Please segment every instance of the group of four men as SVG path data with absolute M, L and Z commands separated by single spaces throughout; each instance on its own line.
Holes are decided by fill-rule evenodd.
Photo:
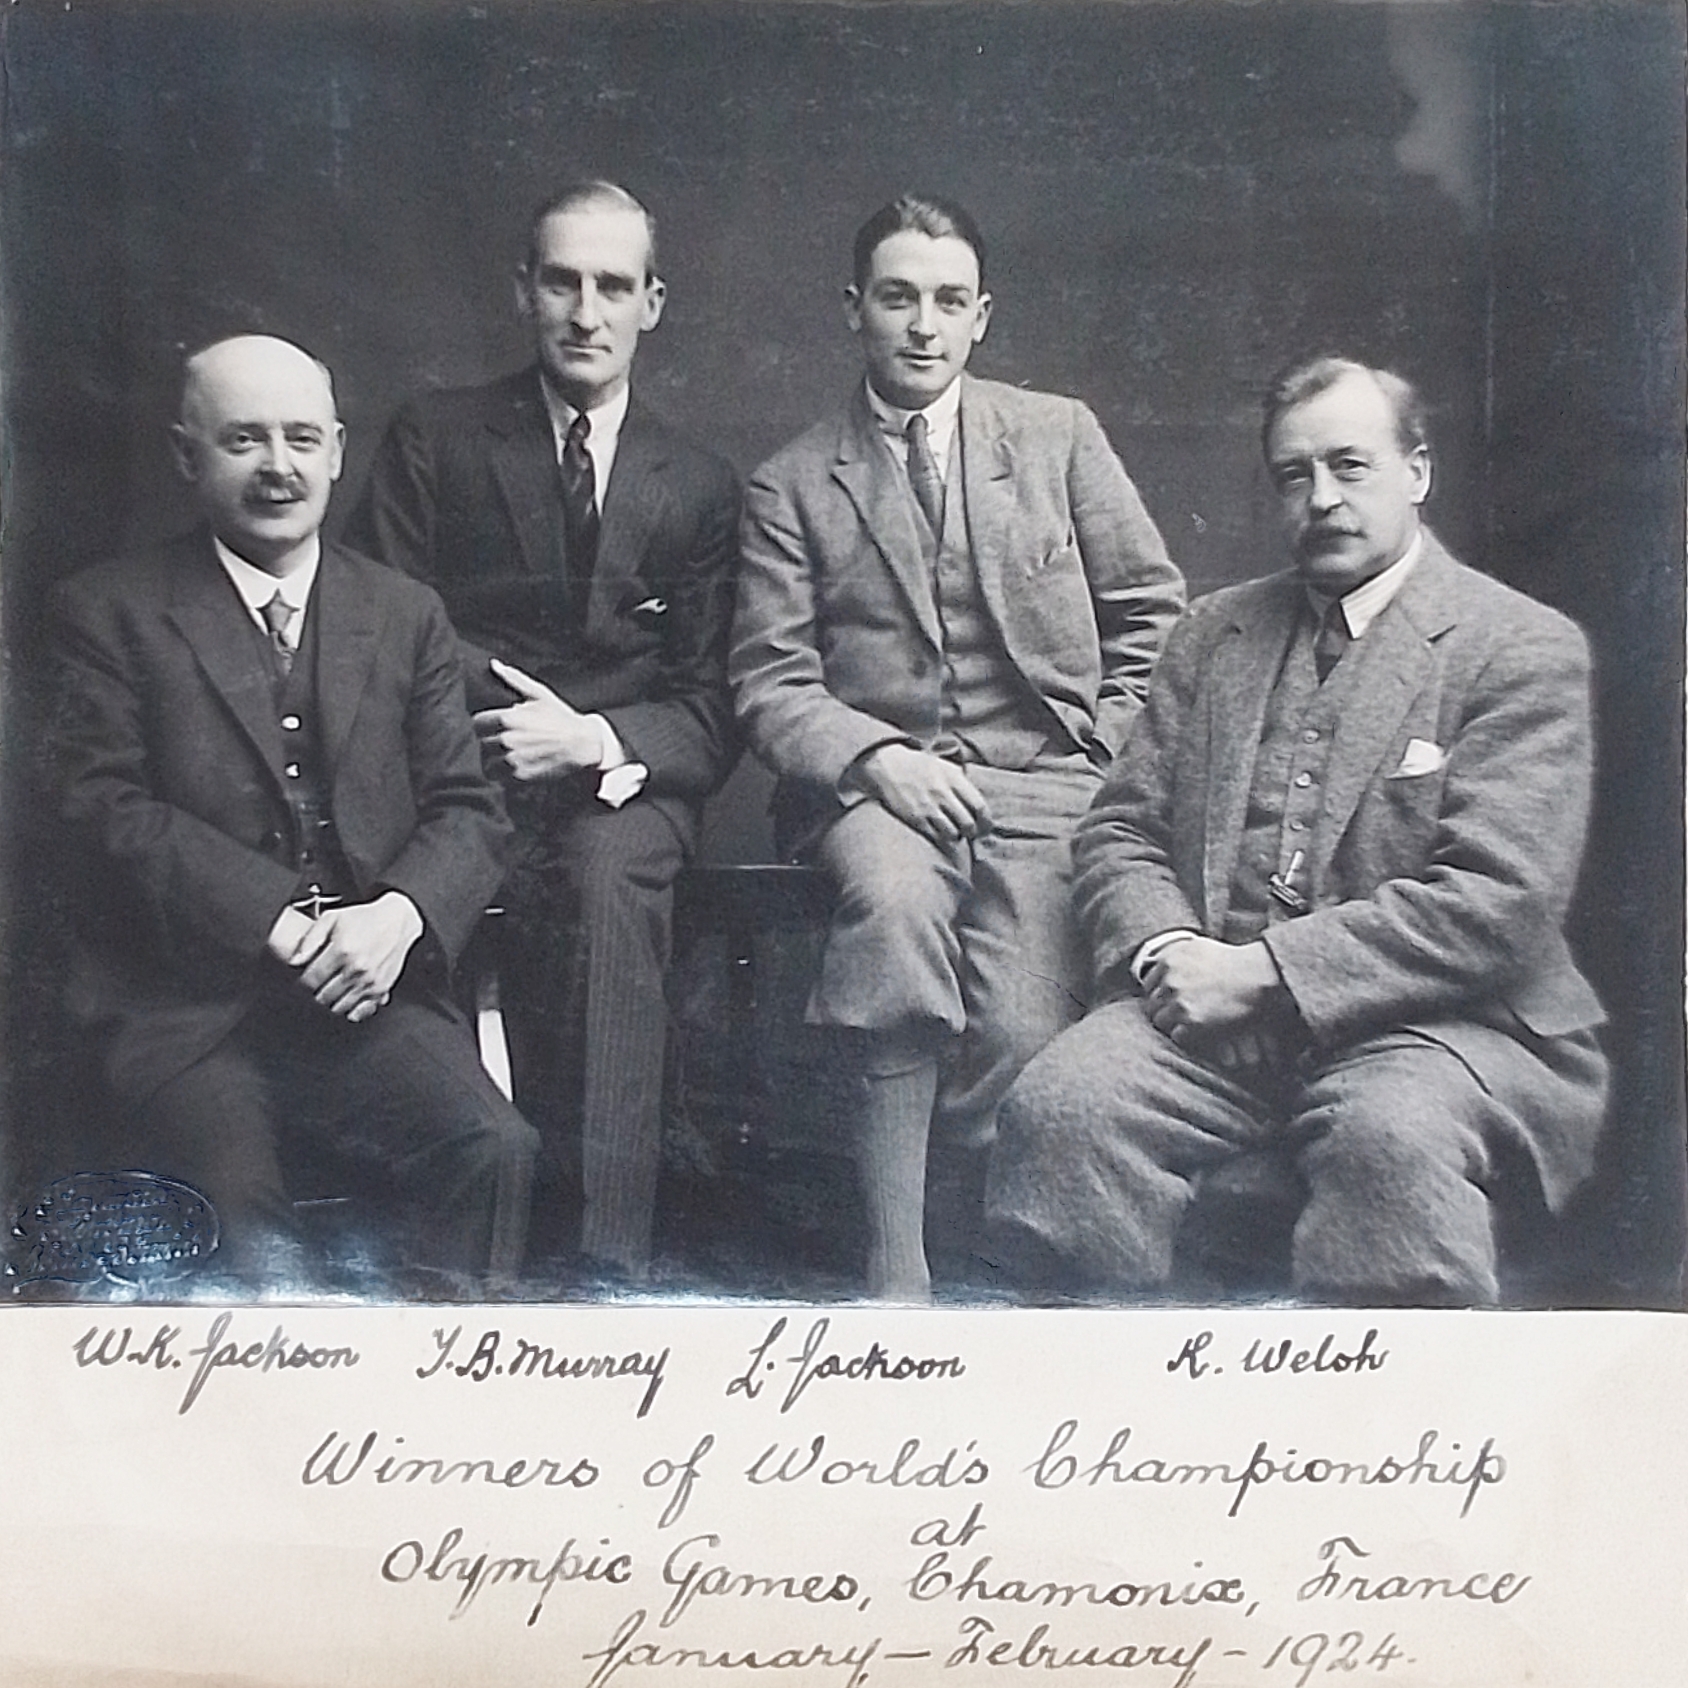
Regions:
M 265 1280 L 298 1261 L 290 1163 L 317 1145 L 363 1170 L 406 1230 L 400 1255 L 474 1283 L 518 1276 L 538 1142 L 579 1130 L 583 1208 L 578 1254 L 590 1270 L 637 1280 L 651 1261 L 674 884 L 742 735 L 774 772 L 778 848 L 825 870 L 834 906 L 808 1019 L 839 1030 L 853 1063 L 870 1294 L 915 1302 L 931 1294 L 922 1223 L 933 1125 L 988 1199 L 995 1255 L 1071 1288 L 1119 1293 L 1167 1287 L 1180 1221 L 1205 1170 L 1263 1150 L 1286 1158 L 1307 1195 L 1293 1238 L 1294 1284 L 1309 1297 L 1454 1302 L 1497 1296 L 1492 1198 L 1519 1183 L 1557 1203 L 1587 1170 L 1605 1096 L 1597 1008 L 1561 937 L 1585 828 L 1591 754 L 1585 643 L 1564 618 L 1454 563 L 1419 521 L 1431 467 L 1417 398 L 1399 378 L 1335 357 L 1303 364 L 1270 392 L 1263 440 L 1295 567 L 1184 608 L 1181 576 L 1094 416 L 1080 403 L 964 375 L 991 315 L 982 238 L 960 206 L 904 195 L 861 227 L 845 309 L 867 368 L 844 408 L 764 463 L 741 497 L 731 468 L 676 436 L 629 395 L 630 365 L 664 306 L 652 218 L 624 189 L 588 181 L 540 207 L 516 288 L 537 363 L 491 386 L 424 395 L 394 418 L 340 547 L 319 536 L 343 446 L 328 371 L 286 341 L 225 339 L 189 359 L 175 447 L 207 519 L 197 534 L 67 581 L 58 604 L 63 677 L 54 756 L 85 876 L 73 997 L 146 1162 L 212 1197 L 235 1271 Z M 482 1070 L 450 985 L 453 965 L 493 896 L 506 908 L 503 977 L 518 1112 Z

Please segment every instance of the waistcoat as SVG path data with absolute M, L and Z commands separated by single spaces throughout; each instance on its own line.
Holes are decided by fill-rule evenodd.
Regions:
M 1296 621 L 1265 711 L 1222 937 L 1229 943 L 1250 943 L 1270 925 L 1307 910 L 1296 902 L 1309 892 L 1305 858 L 1323 802 L 1335 732 L 1359 665 L 1351 660 L 1340 660 L 1321 687 L 1313 655 L 1314 629 L 1308 616 Z M 1359 648 L 1358 640 L 1346 654 L 1351 657 Z
M 1011 660 L 984 599 L 967 521 L 959 427 L 949 451 L 943 534 L 937 539 L 909 491 L 942 634 L 941 660 L 934 681 L 942 693 L 936 701 L 940 730 L 930 749 L 954 760 L 1019 771 L 1060 739 L 1047 708 Z

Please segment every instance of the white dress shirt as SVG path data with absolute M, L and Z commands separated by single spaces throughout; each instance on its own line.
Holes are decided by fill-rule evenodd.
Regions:
M 321 552 L 320 536 L 314 534 L 299 547 L 305 559 L 285 575 L 275 575 L 257 567 L 232 551 L 219 537 L 213 536 L 218 560 L 243 600 L 254 622 L 268 638 L 270 632 L 261 611 L 279 592 L 287 604 L 297 611 L 280 637 L 290 649 L 297 650 L 312 589 L 320 566 Z
M 869 405 L 884 434 L 895 458 L 906 471 L 908 454 L 906 431 L 911 418 L 918 414 L 926 416 L 928 428 L 928 442 L 941 476 L 946 478 L 951 449 L 958 425 L 961 396 L 961 382 L 959 377 L 923 410 L 907 410 L 890 404 L 868 383 L 866 388 Z
M 595 505 L 601 514 L 630 400 L 630 386 L 624 383 L 614 396 L 585 412 L 591 424 L 584 444 L 593 463 Z M 552 429 L 557 460 L 561 463 L 569 430 L 580 411 L 554 392 L 550 384 L 542 377 L 541 386 Z
M 642 790 L 650 774 L 646 765 L 631 760 L 609 721 L 600 714 L 581 717 L 597 732 L 600 744 L 598 798 L 611 808 L 620 808 Z M 585 411 L 591 424 L 584 443 L 593 465 L 595 507 L 601 513 L 630 401 L 630 386 L 624 382 L 615 394 L 600 405 Z M 541 387 L 551 426 L 557 459 L 560 466 L 569 430 L 580 411 L 558 395 L 542 376 Z

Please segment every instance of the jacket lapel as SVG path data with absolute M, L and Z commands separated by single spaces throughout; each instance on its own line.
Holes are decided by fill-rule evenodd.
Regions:
M 1327 770 L 1325 798 L 1311 844 L 1310 877 L 1317 897 L 1330 862 L 1364 792 L 1386 770 L 1380 766 L 1392 748 L 1411 706 L 1435 668 L 1434 640 L 1454 624 L 1446 590 L 1447 558 L 1427 532 L 1424 553 L 1398 595 L 1350 652 L 1356 666 L 1346 680 L 1349 695 L 1343 701 Z
M 1004 558 L 1009 555 L 1009 526 L 1016 505 L 1013 494 L 1014 448 L 1001 413 L 976 384 L 963 375 L 960 419 L 963 487 L 969 540 L 980 591 L 1012 659 L 1016 660 L 1001 571 Z
M 556 548 L 561 504 L 554 434 L 542 397 L 537 370 L 528 371 L 500 395 L 500 401 L 487 416 L 486 425 L 491 436 L 490 461 L 506 503 L 521 554 L 530 572 L 550 576 L 558 574 Z
M 240 598 L 217 559 L 209 530 L 202 530 L 186 542 L 168 615 L 191 648 L 202 672 L 235 719 L 279 790 L 281 783 L 282 748 L 272 677 L 256 654 L 252 624 Z
M 312 595 L 311 614 L 316 620 L 317 663 L 316 692 L 325 766 L 331 781 L 339 775 L 346 744 L 377 654 L 383 617 L 376 611 L 367 594 L 355 590 L 354 565 L 337 547 L 326 545 Z
M 651 537 L 662 527 L 669 501 L 664 474 L 670 455 L 661 432 L 635 403 L 629 407 L 617 444 L 609 485 L 601 499 L 601 524 L 589 602 L 588 628 L 603 628 L 615 620 L 626 587 L 637 576 L 650 548 Z
M 1296 579 L 1286 574 L 1265 583 L 1259 611 L 1234 619 L 1211 655 L 1211 682 L 1205 687 L 1208 770 L 1203 862 L 1204 913 L 1210 933 L 1220 929 L 1228 910 L 1230 889 L 1246 818 L 1248 801 L 1268 700 L 1306 600 Z
M 941 628 L 911 503 L 862 388 L 858 387 L 846 417 L 841 421 L 838 450 L 831 471 L 854 506 L 860 520 L 901 589 L 921 631 L 934 650 L 941 648 Z

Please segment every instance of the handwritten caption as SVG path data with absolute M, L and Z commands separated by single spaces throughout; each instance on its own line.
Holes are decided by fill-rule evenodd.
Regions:
M 154 1324 L 96 1321 L 70 1343 L 71 1365 L 92 1379 L 145 1379 L 175 1415 L 240 1408 L 243 1395 L 309 1390 L 298 1410 L 321 1418 L 293 1449 L 276 1449 L 277 1479 L 317 1496 L 352 1496 L 392 1528 L 367 1560 L 369 1597 L 403 1601 L 413 1621 L 542 1629 L 564 1637 L 557 1680 L 594 1688 L 701 1673 L 860 1685 L 1058 1675 L 1188 1688 L 1370 1676 L 1431 1688 L 1422 1670 L 1447 1612 L 1491 1613 L 1532 1599 L 1533 1571 L 1462 1548 L 1459 1532 L 1511 1478 L 1504 1435 L 1480 1424 L 1423 1423 L 1410 1434 L 1369 1428 L 1364 1413 L 1319 1416 L 1307 1437 L 1249 1429 L 1248 1411 L 1281 1387 L 1363 1390 L 1395 1363 L 1377 1325 L 1237 1340 L 1194 1328 L 1119 1380 L 1118 1400 L 1158 1387 L 1155 1411 L 1098 1412 L 1094 1390 L 1073 1413 L 994 1412 L 965 1435 L 980 1367 L 964 1346 L 846 1335 L 827 1314 L 775 1315 L 740 1348 L 585 1340 L 626 1323 L 469 1317 L 440 1322 L 401 1364 L 378 1357 L 397 1417 L 349 1421 L 320 1382 L 373 1363 L 354 1343 L 317 1339 L 309 1310 L 178 1311 Z M 1407 1549 L 1380 1524 L 1368 1497 L 1409 1494 L 1436 1541 Z M 1200 1401 L 1228 1378 L 1234 1411 L 1185 1424 L 1164 1409 L 1168 1388 Z M 1195 1554 L 1155 1529 L 1156 1519 L 1194 1520 L 1211 1546 Z M 1245 1520 L 1268 1510 L 1278 1551 L 1263 1561 Z M 1067 1535 L 1047 1527 L 1057 1496 L 1087 1522 Z M 464 1410 L 404 1414 L 447 1391 Z M 404 1529 L 402 1512 L 424 1500 L 425 1525 Z M 538 1432 L 513 1446 L 505 1419 Z

